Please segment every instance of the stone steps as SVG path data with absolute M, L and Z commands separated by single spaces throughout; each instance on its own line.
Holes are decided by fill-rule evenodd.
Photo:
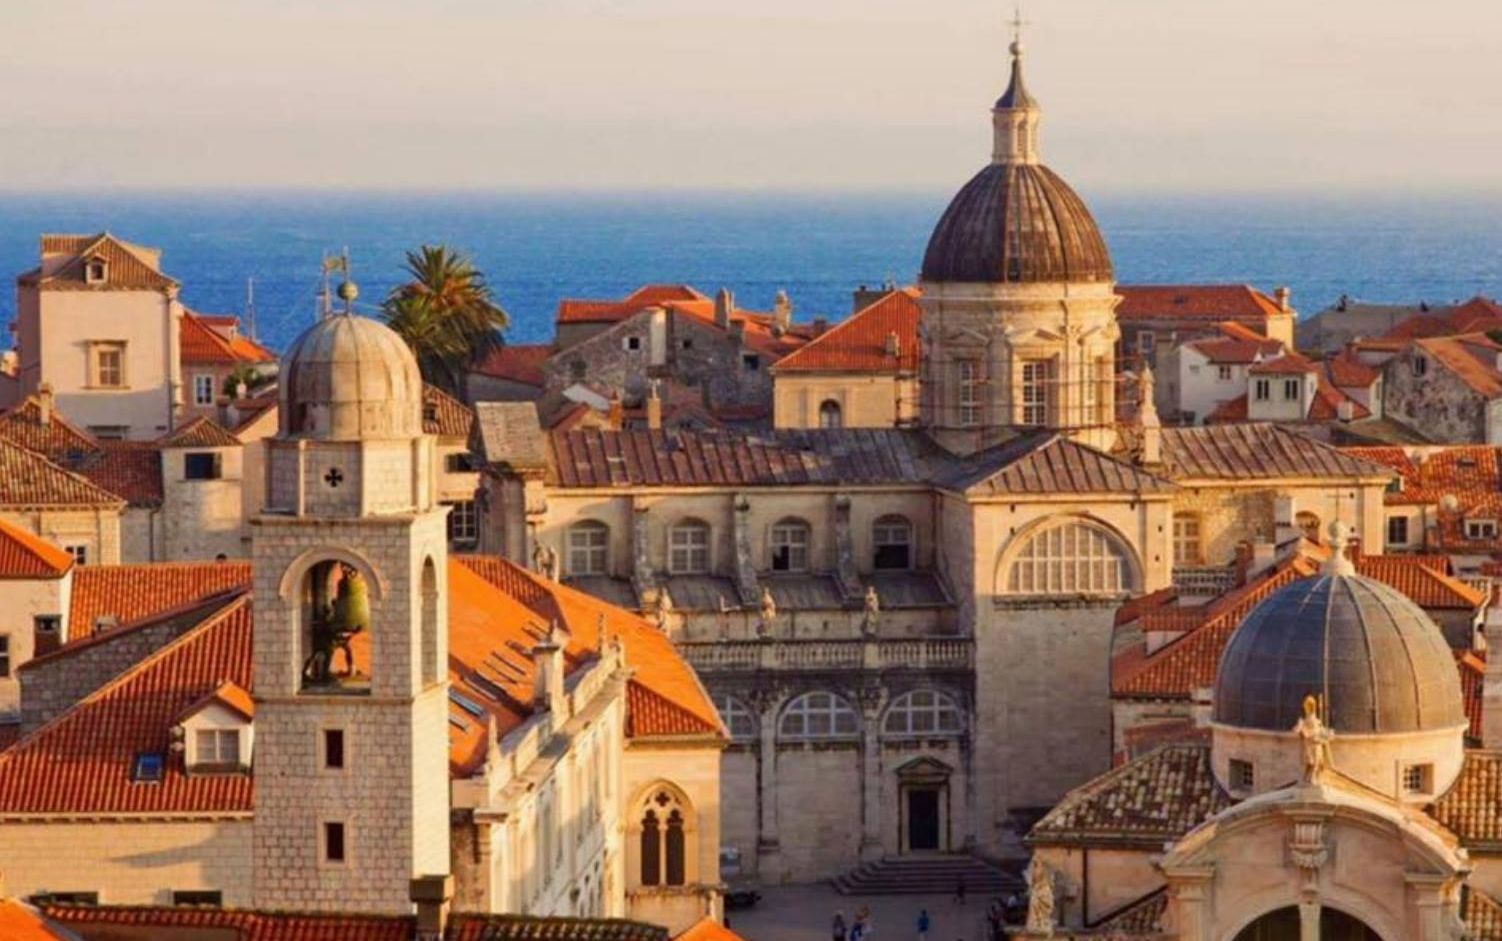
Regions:
M 1022 887 L 1019 879 L 972 856 L 957 854 L 934 854 L 891 857 L 862 865 L 831 880 L 833 887 L 843 895 L 952 894 L 959 879 L 963 878 L 968 896 L 974 899 L 984 899 Z

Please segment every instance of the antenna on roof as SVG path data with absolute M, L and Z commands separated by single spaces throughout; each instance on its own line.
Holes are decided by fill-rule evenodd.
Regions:
M 248 276 L 245 315 L 246 327 L 249 338 L 253 341 L 258 341 L 256 322 L 254 294 L 254 278 Z

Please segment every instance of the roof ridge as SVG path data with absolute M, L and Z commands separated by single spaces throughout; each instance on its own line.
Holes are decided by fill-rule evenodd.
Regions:
M 133 632 L 177 618 L 201 608 L 205 609 L 218 605 L 226 605 L 242 596 L 250 596 L 251 590 L 247 587 L 235 587 L 186 601 L 168 608 L 155 611 L 102 632 L 96 630 L 47 652 L 33 657 L 16 669 L 30 669 L 34 664 L 51 662 L 108 641 L 124 633 Z
M 1148 752 L 1131 759 L 1068 791 L 1033 827 L 1034 832 L 1045 825 L 1049 820 L 1097 794 L 1138 768 L 1170 751 L 1192 750 L 1209 751 L 1210 743 L 1186 740 L 1165 742 L 1154 747 Z
M 95 491 L 109 502 L 117 502 L 128 506 L 129 500 L 121 495 L 104 487 L 83 475 L 58 464 L 42 453 L 28 449 L 11 439 L 0 436 L 0 450 L 9 446 L 29 458 L 44 465 L 48 471 L 64 475 L 75 483 L 89 490 Z M 42 505 L 77 505 L 75 504 L 38 504 Z
M 0 753 L 0 768 L 2 768 L 27 745 L 32 743 L 45 733 L 75 719 L 84 705 L 93 703 L 119 688 L 182 647 L 189 640 L 197 638 L 208 629 L 221 623 L 239 608 L 250 605 L 250 594 L 246 592 L 219 610 L 208 615 L 204 620 L 135 663 L 25 736 Z

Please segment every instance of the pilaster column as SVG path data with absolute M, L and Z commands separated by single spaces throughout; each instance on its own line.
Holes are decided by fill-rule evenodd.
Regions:
M 758 753 L 758 873 L 763 880 L 774 884 L 782 880 L 778 820 L 778 804 L 776 735 L 777 715 L 775 699 L 770 695 L 757 697 L 760 711 L 760 737 Z
M 858 577 L 851 527 L 851 502 L 849 494 L 839 493 L 832 496 L 832 508 L 836 577 L 846 604 L 859 604 L 864 594 L 864 588 Z
M 1298 903 L 1300 926 L 1300 941 L 1320 941 L 1320 914 L 1321 908 L 1318 898 L 1304 898 Z
M 880 859 L 883 854 L 881 841 L 883 780 L 881 764 L 879 726 L 883 694 L 880 684 L 873 683 L 860 690 L 860 701 L 862 716 L 862 736 L 860 757 L 862 834 L 859 854 L 863 862 Z
M 1169 885 L 1171 912 L 1177 931 L 1177 941 L 1211 941 L 1210 887 L 1214 874 L 1214 866 L 1188 866 L 1174 869 L 1164 869 Z
M 1446 930 L 1446 907 L 1445 890 L 1448 878 L 1440 874 L 1408 872 L 1403 877 L 1408 890 L 1410 905 L 1414 912 L 1412 921 L 1417 930 L 1414 941 L 1451 941 L 1454 936 Z M 1455 914 L 1458 921 L 1458 910 Z
M 740 604 L 755 607 L 761 604 L 750 530 L 750 504 L 744 494 L 736 494 L 733 499 L 733 522 L 734 564 L 733 573 Z

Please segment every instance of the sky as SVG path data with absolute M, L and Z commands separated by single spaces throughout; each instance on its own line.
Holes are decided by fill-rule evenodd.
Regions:
M 989 104 L 1003 87 L 1011 5 L 996 0 L 145 0 L 0 1 L 5 37 L 0 69 L 0 190 L 260 188 L 579 190 L 705 189 L 859 190 L 951 188 L 989 158 Z M 1502 56 L 1496 56 L 1502 1 L 1484 0 L 1027 0 L 1025 7 L 1028 85 L 1044 106 L 1043 159 L 1077 185 L 1098 193 L 1382 191 L 1400 193 L 1502 191 Z

